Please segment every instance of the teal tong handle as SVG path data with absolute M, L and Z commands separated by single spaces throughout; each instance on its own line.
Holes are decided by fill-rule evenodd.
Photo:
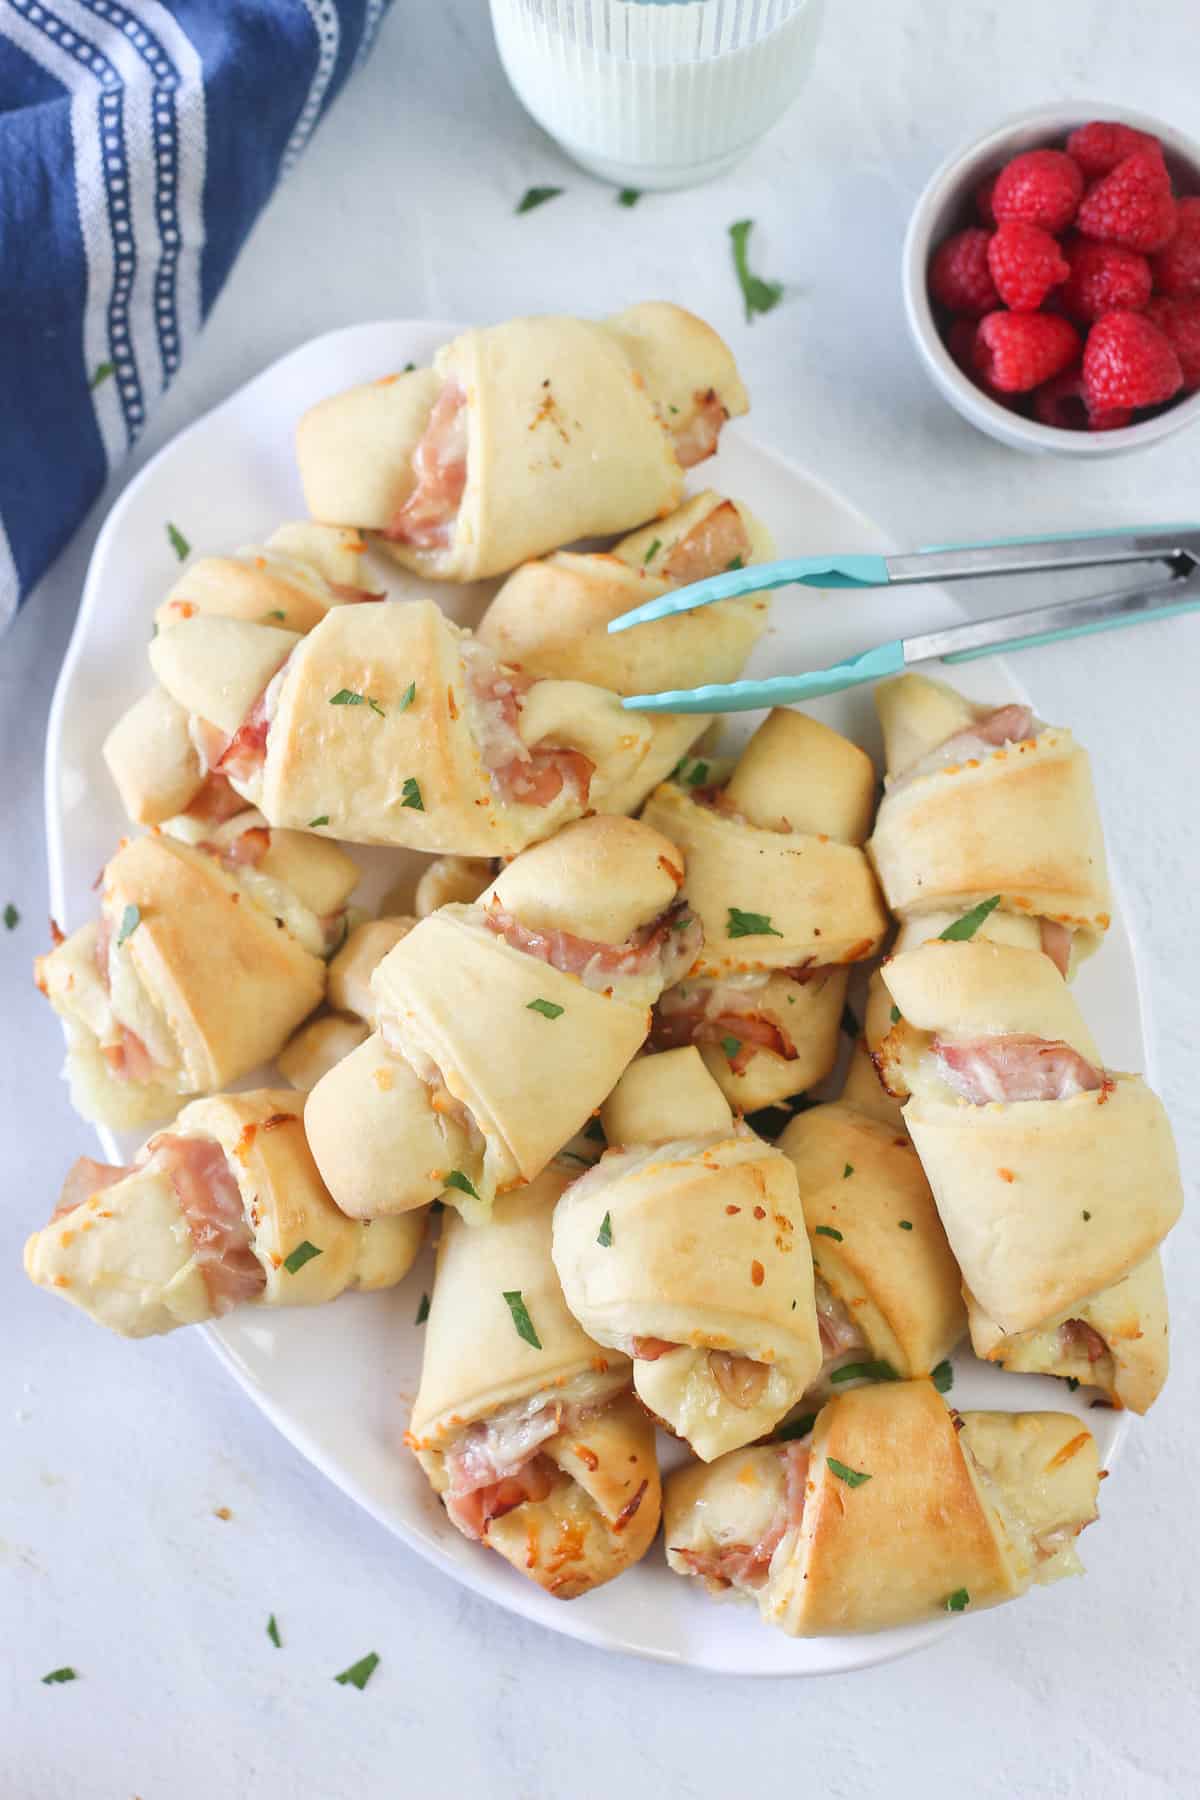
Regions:
M 827 668 L 796 675 L 744 681 L 628 697 L 622 700 L 623 708 L 645 712 L 701 713 L 746 711 L 811 700 L 902 672 L 906 662 L 902 640 L 893 640 Z
M 610 622 L 607 629 L 612 634 L 716 602 L 795 584 L 830 590 L 887 586 L 889 579 L 887 564 L 882 555 L 855 554 L 791 559 L 731 569 L 638 606 Z

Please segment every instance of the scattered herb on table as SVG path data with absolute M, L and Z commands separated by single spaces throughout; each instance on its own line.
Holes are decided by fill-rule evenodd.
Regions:
M 642 196 L 642 190 L 627 187 L 620 189 L 616 197 L 616 203 L 625 208 L 630 208 L 637 204 Z
M 102 361 L 96 368 L 89 382 L 90 390 L 94 392 L 115 374 L 115 365 L 110 361 Z
M 275 1615 L 272 1613 L 269 1617 L 266 1628 L 266 1634 L 276 1648 L 282 1648 L 281 1638 Z
M 78 1679 L 76 1670 L 68 1665 L 51 1671 L 40 1678 L 43 1685 L 55 1685 L 74 1681 Z
M 742 220 L 729 226 L 735 270 L 744 301 L 747 321 L 752 323 L 756 314 L 769 312 L 778 304 L 784 294 L 782 284 L 765 280 L 752 273 L 748 260 L 748 239 L 753 226 L 753 220 Z
M 380 1660 L 377 1653 L 372 1652 L 334 1677 L 335 1681 L 341 1685 L 350 1685 L 361 1691 L 365 1688 Z
M 15 929 L 19 922 L 20 916 L 18 908 L 11 902 L 5 905 L 3 916 L 6 929 L 10 931 Z
M 191 546 L 174 523 L 168 522 L 166 526 L 166 532 L 171 547 L 180 562 L 184 561 L 191 553 Z
M 559 186 L 535 186 L 526 190 L 515 208 L 517 216 L 526 213 L 561 195 L 565 191 Z

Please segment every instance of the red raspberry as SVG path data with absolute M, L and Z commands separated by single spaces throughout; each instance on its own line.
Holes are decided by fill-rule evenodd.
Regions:
M 1082 368 L 1085 398 L 1090 411 L 1101 413 L 1125 407 L 1141 408 L 1156 405 L 1170 399 L 1181 387 L 1183 378 L 1178 356 L 1163 331 L 1141 314 L 1125 311 L 1108 313 L 1092 326 L 1085 345 Z
M 974 202 L 977 215 L 987 227 L 994 228 L 997 221 L 993 205 L 993 198 L 998 176 L 992 175 L 979 184 L 975 189 Z
M 988 315 L 978 326 L 974 350 L 975 370 L 985 383 L 1005 393 L 1025 392 L 1043 384 L 1072 363 L 1080 350 L 1080 337 L 1068 321 L 1055 315 L 997 312 Z
M 953 360 L 965 373 L 974 374 L 973 354 L 975 338 L 977 329 L 975 320 L 959 316 L 952 321 L 946 334 L 946 346 Z
M 1083 173 L 1070 156 L 1060 150 L 1045 149 L 1029 151 L 1014 157 L 996 178 L 992 203 L 996 221 L 1018 220 L 1041 227 L 1052 234 L 1064 230 L 1075 216 L 1084 188 Z
M 1014 311 L 1036 311 L 1052 288 L 1067 278 L 1071 270 L 1056 240 L 1041 227 L 1011 219 L 999 224 L 987 247 L 987 263 L 1000 298 Z
M 990 234 L 981 228 L 972 227 L 955 234 L 943 243 L 933 257 L 929 273 L 929 289 L 934 298 L 952 312 L 980 316 L 996 307 L 1000 302 L 988 265 L 988 247 Z
M 1154 257 L 1152 266 L 1155 290 L 1164 294 L 1175 296 L 1200 295 L 1200 196 L 1188 196 L 1176 202 L 1177 222 L 1176 234 L 1167 246 Z
M 1157 138 L 1127 125 L 1115 122 L 1094 121 L 1072 132 L 1067 139 L 1067 151 L 1088 179 L 1107 174 L 1129 155 L 1139 150 L 1150 150 L 1161 156 L 1161 144 Z
M 1087 408 L 1081 373 L 1076 369 L 1059 375 L 1039 388 L 1034 395 L 1034 414 L 1041 423 L 1061 429 L 1099 431 L 1123 428 L 1133 420 L 1131 408 L 1092 415 Z
M 1065 311 L 1079 320 L 1090 321 L 1110 310 L 1142 311 L 1151 295 L 1151 274 L 1149 262 L 1140 253 L 1115 245 L 1099 244 L 1083 238 L 1073 238 L 1064 248 L 1071 272 L 1060 292 Z
M 1088 238 L 1121 244 L 1134 250 L 1149 252 L 1162 249 L 1176 232 L 1176 205 L 1171 193 L 1170 179 L 1160 155 L 1143 149 L 1125 158 L 1118 166 L 1088 189 L 1079 207 L 1076 222 L 1078 230 Z
M 1174 350 L 1182 372 L 1184 393 L 1200 389 L 1200 297 L 1163 297 L 1152 299 L 1144 315 L 1162 331 Z

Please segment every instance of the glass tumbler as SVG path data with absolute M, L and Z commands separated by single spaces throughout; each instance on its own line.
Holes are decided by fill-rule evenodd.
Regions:
M 776 122 L 799 92 L 814 60 L 824 0 L 490 0 L 499 55 L 514 90 L 533 118 L 585 169 L 622 187 L 660 189 L 695 185 L 726 171 Z

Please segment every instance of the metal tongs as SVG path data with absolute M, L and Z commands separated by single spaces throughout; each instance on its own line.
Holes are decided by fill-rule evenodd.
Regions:
M 1135 586 L 1113 593 L 1055 603 L 886 642 L 829 667 L 800 674 L 632 696 L 622 702 L 629 710 L 719 714 L 808 700 L 899 673 L 908 666 L 935 659 L 954 664 L 1002 650 L 1017 650 L 1163 618 L 1200 608 L 1200 525 L 1190 524 L 942 547 L 894 556 L 857 554 L 793 559 L 730 569 L 635 608 L 609 623 L 610 634 L 719 601 L 796 584 L 824 589 L 856 589 L 1145 563 L 1154 568 Z

